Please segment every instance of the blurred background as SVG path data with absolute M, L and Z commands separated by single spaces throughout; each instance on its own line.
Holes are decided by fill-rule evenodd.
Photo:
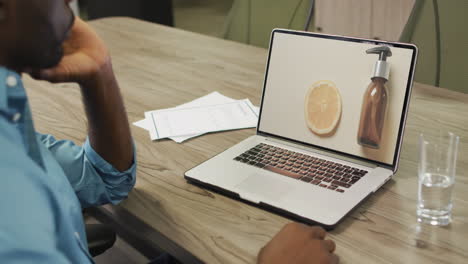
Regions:
M 468 93 L 468 15 L 468 0 L 75 0 L 73 4 L 76 11 L 85 19 L 94 19 L 110 16 L 129 16 L 182 29 L 257 46 L 268 48 L 269 36 L 272 29 L 277 27 L 377 39 L 415 43 L 420 49 L 420 54 L 415 81 Z

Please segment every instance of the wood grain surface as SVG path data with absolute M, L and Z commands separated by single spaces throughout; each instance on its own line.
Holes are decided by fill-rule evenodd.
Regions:
M 399 171 L 392 180 L 351 213 L 329 236 L 337 242 L 337 251 L 342 263 L 468 263 L 468 141 L 468 95 L 415 83 L 412 98 Z M 254 133 L 254 129 L 217 133 L 202 136 L 180 144 L 167 140 L 151 142 L 147 131 L 131 126 L 138 153 L 138 177 L 136 186 L 127 199 L 113 209 L 124 210 L 150 227 L 146 232 L 158 232 L 197 259 L 207 263 L 255 263 L 258 251 L 290 220 L 188 184 L 183 177 L 184 172 Z M 121 87 L 130 121 L 134 122 L 144 118 L 145 111 L 176 106 L 215 91 L 237 99 L 248 98 L 258 106 L 261 94 L 267 50 L 126 18 L 108 18 L 91 23 L 108 45 L 113 57 L 114 68 Z M 419 132 L 432 131 L 439 128 L 448 129 L 461 136 L 456 184 L 454 190 L 453 223 L 447 227 L 434 227 L 418 224 L 416 220 L 417 180 L 417 140 Z M 86 122 L 79 91 L 74 84 L 51 84 L 34 81 L 25 76 L 37 130 L 60 138 L 83 142 L 86 136 Z M 173 245 L 158 245 L 178 257 Z M 193 261 L 184 256 L 179 258 L 189 263 Z M 118 219 L 124 226 L 126 219 Z

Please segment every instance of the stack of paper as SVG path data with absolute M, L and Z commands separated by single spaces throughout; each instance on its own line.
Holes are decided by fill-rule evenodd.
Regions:
M 213 132 L 256 127 L 259 113 L 259 108 L 254 106 L 248 99 L 241 100 L 237 100 L 224 96 L 217 92 L 212 93 L 180 106 L 173 108 L 151 111 L 145 113 L 145 119 L 134 123 L 134 125 L 148 130 L 152 141 L 165 138 L 169 138 L 179 143 L 189 139 L 206 133 Z

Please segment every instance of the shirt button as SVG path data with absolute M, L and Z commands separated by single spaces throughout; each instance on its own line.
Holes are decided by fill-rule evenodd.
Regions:
M 21 114 L 19 113 L 15 113 L 12 118 L 12 121 L 16 123 L 17 122 L 20 120 L 21 116 Z
M 18 86 L 17 85 L 18 82 L 16 77 L 10 75 L 10 76 L 7 77 L 6 82 L 7 86 L 12 87 Z

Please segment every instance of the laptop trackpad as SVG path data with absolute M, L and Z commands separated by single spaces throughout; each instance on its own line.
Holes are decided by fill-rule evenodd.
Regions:
M 278 201 L 284 196 L 292 190 L 292 186 L 287 184 L 289 182 L 284 182 L 275 177 L 274 176 L 260 173 L 253 173 L 245 179 L 235 187 L 241 197 L 243 198 L 257 203 L 261 201 L 265 202 L 274 201 Z

